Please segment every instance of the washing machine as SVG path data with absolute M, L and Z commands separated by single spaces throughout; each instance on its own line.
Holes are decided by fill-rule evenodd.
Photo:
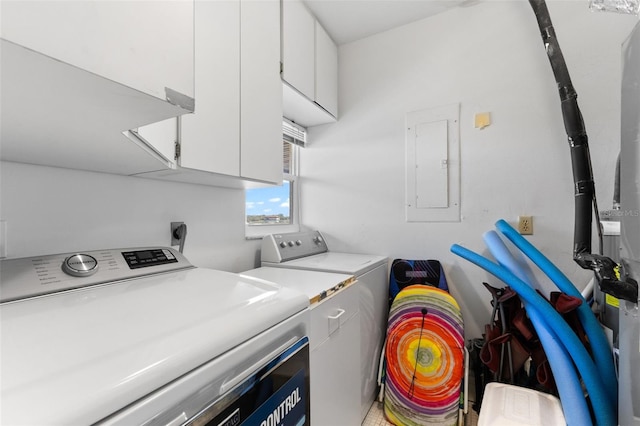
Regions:
M 0 365 L 3 377 L 0 383 L 1 423 L 15 425 L 56 424 L 152 425 L 203 425 L 276 424 L 283 419 L 297 425 L 310 424 L 309 395 L 309 299 L 303 293 L 268 282 L 236 274 L 193 267 L 180 253 L 169 247 L 105 250 L 42 256 L 1 261 L 2 281 L 0 285 Z
M 315 230 L 291 233 L 274 234 L 263 237 L 261 249 L 261 265 L 270 267 L 339 273 L 354 275 L 359 283 L 361 366 L 361 420 L 365 418 L 377 394 L 377 378 L 379 361 L 386 334 L 388 310 L 388 257 L 376 255 L 334 252 L 329 250 L 325 239 L 321 232 Z

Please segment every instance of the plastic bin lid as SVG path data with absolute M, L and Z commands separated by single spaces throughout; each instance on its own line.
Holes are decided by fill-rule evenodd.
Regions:
M 486 385 L 478 420 L 478 426 L 541 426 L 566 425 L 565 419 L 559 399 L 555 396 L 530 389 L 507 384 L 493 382 Z

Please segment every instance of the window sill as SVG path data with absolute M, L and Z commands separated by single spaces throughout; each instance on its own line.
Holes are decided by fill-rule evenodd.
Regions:
M 299 232 L 300 228 L 296 223 L 291 225 L 265 225 L 245 226 L 245 240 L 258 240 L 263 238 L 264 236 L 272 234 L 282 233 Z

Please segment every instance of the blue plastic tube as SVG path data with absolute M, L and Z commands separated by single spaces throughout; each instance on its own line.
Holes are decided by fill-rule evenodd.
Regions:
M 520 296 L 523 301 L 532 305 L 534 309 L 538 311 L 548 329 L 553 329 L 557 337 L 561 340 L 581 375 L 590 397 L 597 425 L 606 426 L 616 424 L 615 406 L 607 396 L 604 387 L 593 362 L 582 343 L 560 315 L 552 306 L 525 283 L 505 268 L 487 259 L 482 256 L 456 244 L 450 248 L 453 253 L 473 263 L 482 268 L 507 284 Z
M 564 412 L 567 425 L 574 426 L 592 425 L 589 409 L 583 393 L 579 378 L 571 359 L 560 340 L 544 321 L 538 311 L 529 303 L 524 301 L 525 308 L 541 342 L 553 373 Z M 532 287 L 529 275 L 530 271 L 517 261 L 515 257 L 495 231 L 489 231 L 483 235 L 484 241 L 494 258 L 504 267 Z
M 568 426 L 584 426 L 593 425 L 590 413 L 581 385 L 578 375 L 568 353 L 562 344 L 560 339 L 544 321 L 540 313 L 528 303 L 525 303 L 525 308 L 532 323 L 542 344 L 550 364 L 558 390 L 566 422 Z
M 531 288 L 535 290 L 535 286 L 531 284 L 535 281 L 533 273 L 525 264 L 526 260 L 524 259 L 518 260 L 502 239 L 497 232 L 492 230 L 483 234 L 483 240 L 491 253 L 501 266 L 507 269 Z
M 578 308 L 577 313 L 580 321 L 586 333 L 590 343 L 594 361 L 598 368 L 597 372 L 605 386 L 606 392 L 613 404 L 617 407 L 617 398 L 618 386 L 612 353 L 608 342 L 600 324 L 582 295 L 565 275 L 537 249 L 504 220 L 499 220 L 496 224 L 497 229 L 538 266 L 561 291 L 571 296 L 580 298 L 583 302 Z

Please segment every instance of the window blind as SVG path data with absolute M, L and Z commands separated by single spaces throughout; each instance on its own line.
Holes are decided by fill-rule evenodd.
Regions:
M 283 119 L 283 137 L 284 141 L 300 146 L 304 147 L 306 143 L 306 129 L 286 119 Z

